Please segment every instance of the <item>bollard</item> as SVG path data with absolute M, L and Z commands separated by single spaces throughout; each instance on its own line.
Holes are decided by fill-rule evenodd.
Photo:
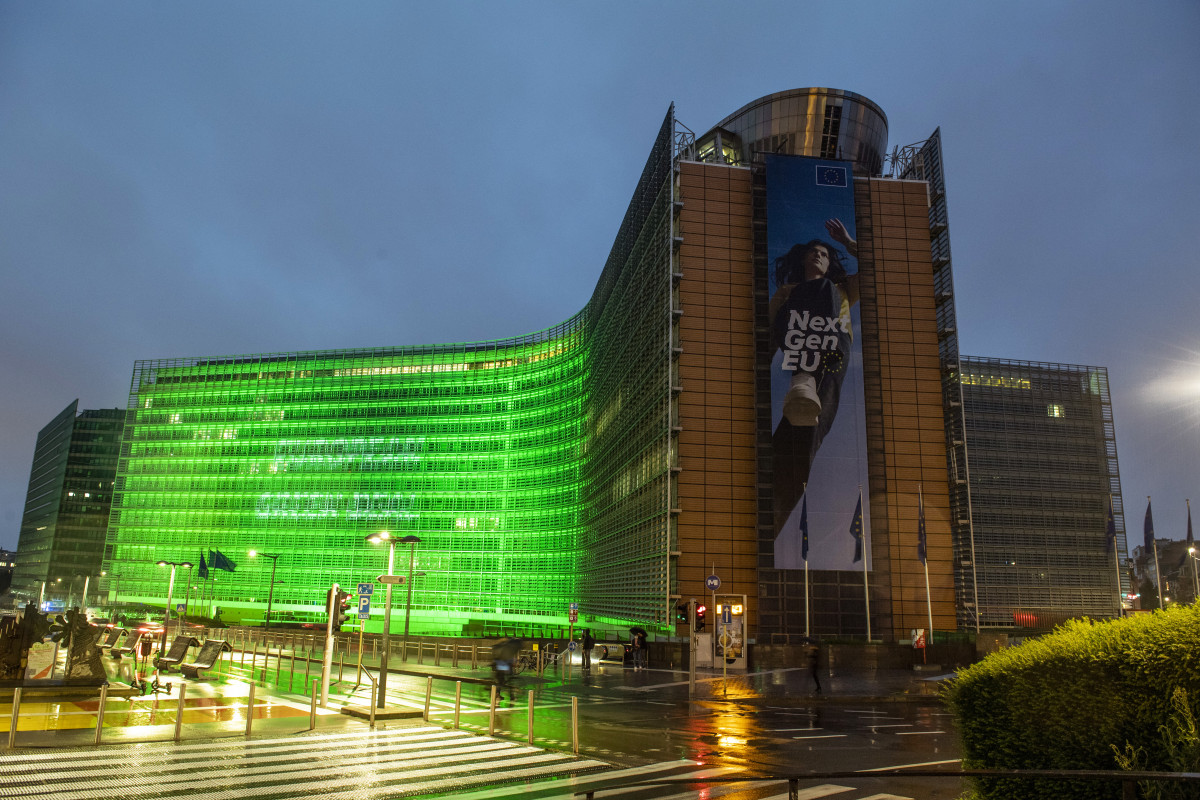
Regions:
M 442 646 L 440 642 L 433 642 L 434 656 L 434 666 L 440 666 Z
M 108 684 L 101 684 L 100 691 L 100 695 L 97 714 L 97 723 L 94 743 L 97 745 L 101 744 L 104 717 L 107 694 Z
M 427 676 L 427 682 L 425 696 L 424 714 L 423 717 L 424 721 L 428 722 L 430 717 L 431 693 L 432 695 L 433 676 Z
M 488 735 L 493 736 L 495 731 L 497 696 L 497 687 L 493 684 L 490 688 L 489 719 Z
M 457 669 L 459 665 L 459 654 L 460 646 L 456 641 L 452 646 L 452 667 Z
M 248 740 L 251 736 L 255 705 L 255 684 L 250 683 L 247 704 L 247 713 L 246 730 L 245 735 Z
M 571 710 L 572 744 L 572 751 L 574 755 L 578 756 L 579 752 L 578 714 L 578 697 L 572 697 Z
M 295 651 L 294 647 L 291 652 L 291 659 L 289 671 L 289 692 L 293 691 L 294 684 L 296 651 Z
M 8 745 L 9 749 L 15 748 L 22 689 L 18 687 L 13 689 L 12 712 Z
M 454 721 L 453 726 L 454 729 L 459 729 L 460 725 L 461 693 L 462 681 L 456 681 L 455 696 Z
M 425 645 L 424 638 L 418 640 L 417 648 L 418 648 L 417 658 L 417 662 L 419 665 L 423 665 L 424 643 Z
M 309 731 L 313 730 L 316 726 L 318 691 L 318 685 L 319 681 L 313 678 L 312 683 L 310 713 L 310 724 Z
M 343 653 L 340 658 L 338 676 L 337 682 L 340 683 L 343 681 L 343 677 L 345 664 L 345 653 Z
M 239 666 L 245 666 L 246 640 L 244 634 L 242 640 L 240 644 L 240 653 Z
M 477 668 L 477 647 L 476 643 L 472 642 L 471 647 L 471 669 L 474 670 Z
M 311 650 L 305 660 L 305 682 L 309 682 L 312 659 L 311 658 Z
M 531 745 L 534 743 L 534 691 L 529 689 L 528 694 L 527 725 L 527 743 Z
M 174 741 L 179 742 L 181 738 L 182 725 L 185 702 L 186 688 L 187 684 L 184 682 L 180 682 L 179 687 L 179 693 L 175 725 Z M 96 735 L 99 736 L 99 731 Z
M 277 665 L 275 683 L 278 687 L 279 683 L 280 685 L 282 664 L 283 648 L 277 648 Z

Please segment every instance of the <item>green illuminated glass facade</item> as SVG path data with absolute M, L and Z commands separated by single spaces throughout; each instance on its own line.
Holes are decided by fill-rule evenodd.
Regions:
M 417 537 L 412 623 L 414 630 L 453 633 L 483 621 L 564 623 L 569 602 L 581 602 L 592 622 L 632 619 L 666 624 L 670 575 L 671 133 L 674 119 L 669 113 L 594 295 L 579 315 L 547 331 L 513 339 L 467 344 L 142 361 L 135 365 L 105 558 L 108 598 L 120 603 L 163 606 L 169 576 L 158 560 L 193 562 L 215 549 L 237 564 L 234 572 L 212 570 L 206 583 L 193 571 L 177 575 L 173 602 L 189 602 L 193 615 L 220 608 L 225 621 L 264 618 L 272 561 L 247 557 L 249 550 L 278 555 L 272 610 L 273 622 L 321 620 L 326 589 L 334 582 L 353 587 L 386 571 L 388 549 L 363 542 L 379 530 Z M 397 545 L 395 572 L 407 573 L 408 545 Z M 377 596 L 373 628 L 382 620 L 382 598 Z

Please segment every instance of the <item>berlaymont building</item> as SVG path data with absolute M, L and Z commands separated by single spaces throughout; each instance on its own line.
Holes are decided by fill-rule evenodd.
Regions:
M 264 620 L 269 598 L 274 621 L 323 621 L 328 587 L 372 582 L 387 569 L 388 549 L 365 541 L 385 529 L 397 540 L 395 573 L 412 575 L 411 626 L 418 633 L 543 632 L 565 627 L 573 604 L 580 624 L 610 634 L 638 624 L 659 635 L 674 634 L 679 603 L 721 604 L 746 642 L 784 641 L 807 633 L 902 642 L 916 629 L 976 631 L 982 622 L 1002 626 L 1050 597 L 980 585 L 1014 579 L 1004 529 L 977 543 L 971 498 L 973 453 L 964 416 L 940 135 L 888 152 L 886 113 L 872 101 L 851 92 L 812 87 L 754 99 L 699 136 L 667 112 L 590 300 L 574 317 L 528 336 L 483 342 L 149 360 L 135 364 L 104 557 L 103 590 L 113 604 L 164 604 L 169 579 L 158 561 L 194 563 L 218 553 L 237 568 L 177 577 L 175 592 L 228 622 Z M 1070 518 L 1070 546 L 1105 565 L 1107 496 L 1119 485 L 1111 442 L 1098 435 L 1099 457 L 1083 465 Z M 1092 584 L 1069 596 L 1073 612 L 1110 617 L 1118 611 L 1119 571 L 1089 568 Z M 1069 403 L 1089 403 L 1089 418 L 1109 420 L 1106 374 L 1079 367 Z M 988 360 L 975 360 L 966 388 L 1019 391 L 1020 381 L 990 377 Z M 365 629 L 380 631 L 384 612 L 376 595 Z M 1033 533 L 1010 538 L 1024 552 Z

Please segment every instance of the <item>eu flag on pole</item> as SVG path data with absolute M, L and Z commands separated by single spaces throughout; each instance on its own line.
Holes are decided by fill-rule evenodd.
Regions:
M 1115 518 L 1113 506 L 1113 501 L 1110 494 L 1109 501 L 1109 508 L 1107 514 L 1106 532 L 1107 548 L 1107 552 L 1114 552 L 1116 545 L 1116 539 Z
M 207 579 L 209 570 L 205 560 L 203 552 L 200 557 L 197 575 L 202 579 Z
M 235 563 L 222 554 L 219 550 L 215 550 L 209 549 L 209 562 L 212 569 L 217 569 L 231 572 L 235 571 L 236 567 Z
M 855 540 L 855 554 L 853 559 L 854 563 L 863 560 L 863 530 L 862 499 L 860 494 L 856 507 L 855 514 L 849 531 Z
M 918 557 L 924 565 L 927 559 L 926 540 L 926 526 L 925 515 L 923 505 L 923 494 L 919 494 L 918 534 Z
M 809 498 L 804 498 L 800 503 L 800 558 L 809 561 Z
M 1150 497 L 1148 500 L 1144 523 L 1144 544 L 1145 550 L 1149 552 L 1153 550 L 1155 541 Z

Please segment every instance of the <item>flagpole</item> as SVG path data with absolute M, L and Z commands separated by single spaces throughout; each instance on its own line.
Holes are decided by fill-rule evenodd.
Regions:
M 807 540 L 807 534 L 806 493 L 807 483 L 805 482 L 803 487 L 802 494 L 804 506 L 802 509 L 801 524 L 802 532 L 802 553 L 805 563 L 804 573 L 805 585 L 805 635 L 806 639 L 810 637 L 810 600 L 809 577 L 809 568 Z
M 866 616 L 867 643 L 871 642 L 871 628 L 869 598 L 868 573 L 867 566 L 868 555 L 867 548 L 867 539 L 865 531 L 865 525 L 861 526 L 860 534 L 862 539 L 863 561 L 864 593 Z M 859 486 L 859 506 L 861 515 L 862 498 L 861 484 Z
M 927 560 L 928 556 L 927 549 L 927 542 L 925 542 L 925 521 L 923 505 L 923 487 L 919 483 L 919 520 L 921 539 L 924 544 L 924 554 L 921 560 L 923 564 L 927 602 L 927 610 L 929 630 L 928 644 L 933 644 L 933 625 L 930 586 Z

